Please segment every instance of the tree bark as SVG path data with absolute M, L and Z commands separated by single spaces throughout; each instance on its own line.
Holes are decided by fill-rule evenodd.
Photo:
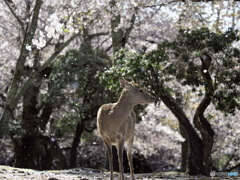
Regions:
M 187 140 L 189 145 L 190 153 L 188 162 L 189 174 L 192 175 L 197 175 L 202 174 L 200 175 L 205 175 L 205 172 L 203 167 L 202 156 L 202 142 L 200 138 L 192 126 L 189 120 L 186 116 L 182 109 L 178 105 L 176 101 L 172 98 L 170 94 L 163 89 L 160 89 L 161 93 L 160 97 L 161 99 L 164 103 L 178 119 L 185 132 L 187 136 Z
M 111 20 L 111 29 L 112 43 L 113 51 L 114 53 L 118 52 L 121 48 L 125 47 L 126 43 L 128 42 L 129 36 L 133 28 L 135 22 L 136 16 L 135 14 L 132 15 L 130 23 L 131 23 L 130 27 L 126 28 L 125 30 L 121 28 L 117 27 L 120 25 L 121 21 L 121 15 L 119 14 L 117 15 L 113 15 L 112 19 Z M 117 1 L 113 0 L 110 3 L 110 5 L 113 9 L 116 5 L 116 2 Z M 137 8 L 134 10 L 137 11 Z
M 180 132 L 181 136 L 186 140 L 183 142 L 181 142 L 181 171 L 183 172 L 187 172 L 188 168 L 189 150 L 188 146 L 189 147 L 187 139 L 187 136 L 184 130 L 184 126 L 183 128 L 182 125 L 179 123 Z
M 14 142 L 15 158 L 15 160 L 14 167 L 24 168 L 39 169 L 39 166 L 37 162 L 35 161 L 38 159 L 37 154 L 38 149 L 39 151 L 40 144 L 39 140 L 37 136 L 28 136 L 24 137 L 20 137 L 22 138 Z
M 15 143 L 19 143 L 19 144 L 15 146 L 15 156 L 17 160 L 14 165 L 15 167 L 24 168 L 29 168 L 39 170 L 47 170 L 56 169 L 60 170 L 69 168 L 65 157 L 62 151 L 57 142 L 49 137 L 38 135 L 40 136 L 30 136 L 22 137 L 20 141 L 15 141 Z
M 24 71 L 24 64 L 29 53 L 26 47 L 26 45 L 31 45 L 33 37 L 37 28 L 38 19 L 40 10 L 42 4 L 42 0 L 37 0 L 35 6 L 31 23 L 30 24 L 29 29 L 26 30 L 24 40 L 21 49 L 20 55 L 17 61 L 14 76 L 9 89 L 6 100 L 6 104 L 0 119 L 0 143 L 1 141 L 8 130 L 8 122 L 11 117 L 15 108 L 18 103 L 18 100 L 16 99 L 18 92 L 19 89 L 21 85 L 21 79 L 23 75 Z M 21 96 L 23 95 L 22 93 Z
M 47 106 L 43 106 L 43 109 L 40 117 L 38 117 L 40 110 L 37 106 L 38 106 L 38 98 L 40 91 L 41 83 L 43 76 L 40 76 L 36 82 L 31 84 L 27 90 L 23 97 L 23 109 L 22 118 L 21 129 L 23 129 L 23 134 L 16 138 L 14 136 L 13 138 L 15 153 L 15 162 L 14 166 L 22 168 L 28 168 L 40 170 L 49 170 L 54 164 L 53 160 L 57 158 L 56 168 L 67 168 L 66 161 L 64 157 L 63 159 L 62 151 L 59 147 L 58 143 L 50 138 L 42 136 L 40 130 L 44 131 L 47 123 L 49 119 L 53 108 L 49 103 Z
M 23 134 L 16 138 L 13 136 L 14 145 L 15 153 L 15 164 L 14 164 L 16 167 L 25 168 L 41 169 L 39 159 L 41 159 L 41 152 L 39 152 L 39 148 L 41 145 L 41 138 L 39 128 L 41 120 L 41 119 L 38 118 L 39 110 L 37 107 L 38 103 L 38 96 L 39 96 L 42 79 L 43 78 L 38 76 L 37 80 L 29 86 L 23 96 L 23 110 L 21 124 L 21 129 L 23 130 Z M 48 158 L 50 162 L 45 162 L 45 165 L 50 164 L 51 164 L 52 158 Z M 27 72 L 24 73 L 28 74 Z
M 52 113 L 53 109 L 53 105 L 50 103 L 44 103 L 42 110 L 42 113 L 39 119 L 40 120 L 39 124 L 40 124 L 39 126 L 41 130 L 42 131 L 44 132 L 46 128 L 46 126 L 49 121 L 49 119 Z
M 77 127 L 75 132 L 75 136 L 72 144 L 70 158 L 70 167 L 72 168 L 76 168 L 77 153 L 77 149 L 80 143 L 81 136 L 85 129 L 85 123 L 83 119 L 81 122 L 78 122 Z
M 204 80 L 205 92 L 206 90 L 204 98 L 198 107 L 194 116 L 193 122 L 196 127 L 200 132 L 202 139 L 202 144 L 203 156 L 202 154 L 204 168 L 206 176 L 207 175 L 209 175 L 211 170 L 212 165 L 211 152 L 212 152 L 213 140 L 214 132 L 210 124 L 205 117 L 204 114 L 205 111 L 210 104 L 211 103 L 214 90 L 213 88 L 212 81 L 211 77 L 209 73 L 209 68 L 211 64 L 212 59 L 208 54 L 204 54 L 204 55 L 200 57 L 202 64 L 201 69 L 201 73 Z
M 179 125 L 179 129 L 181 136 L 186 140 L 183 142 L 181 142 L 181 171 L 183 172 L 187 172 L 188 165 L 187 164 L 189 151 L 188 149 L 188 145 L 187 136 L 184 130 L 184 128 L 181 124 L 180 122 Z M 180 107 L 182 108 L 184 107 L 183 104 L 183 100 L 182 96 L 181 89 L 178 89 L 175 94 L 176 94 L 176 100 Z
M 45 159 L 45 163 L 41 166 L 41 159 L 43 159 L 45 155 L 40 153 L 39 148 L 41 145 L 42 139 L 40 135 L 39 129 L 44 130 L 47 123 L 51 114 L 53 108 L 50 104 L 46 104 L 43 106 L 43 110 L 39 119 L 38 115 L 39 111 L 37 107 L 38 101 L 39 90 L 41 86 L 41 82 L 43 77 L 40 72 L 44 71 L 47 67 L 47 64 L 55 58 L 61 51 L 65 47 L 77 36 L 75 35 L 64 43 L 62 45 L 48 60 L 44 65 L 39 68 L 39 71 L 31 71 L 28 80 L 21 87 L 17 87 L 13 86 L 12 88 L 19 88 L 17 95 L 8 97 L 10 102 L 13 102 L 12 108 L 5 108 L 0 120 L 4 119 L 5 121 L 0 122 L 7 122 L 4 127 L 8 127 L 8 121 L 11 117 L 13 113 L 13 110 L 16 106 L 19 101 L 21 96 L 23 95 L 23 105 L 22 126 L 24 132 L 22 136 L 14 140 L 15 151 L 16 155 L 16 159 L 15 166 L 19 167 L 39 169 L 46 169 L 50 168 L 49 164 L 52 164 L 52 158 L 44 158 L 48 159 L 48 163 Z M 59 161 L 60 165 L 64 163 Z M 2 136 L 5 134 L 3 132 Z

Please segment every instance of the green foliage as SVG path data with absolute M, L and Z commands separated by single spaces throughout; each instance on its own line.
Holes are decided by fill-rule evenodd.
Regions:
M 100 83 L 99 77 L 99 73 L 103 71 L 109 65 L 110 61 L 108 56 L 102 51 L 97 49 L 93 50 L 89 48 L 81 47 L 80 50 L 71 50 L 66 53 L 66 55 L 60 56 L 58 60 L 53 64 L 53 70 L 49 78 L 49 93 L 45 97 L 45 101 L 51 102 L 55 104 L 58 109 L 62 106 L 65 107 L 59 118 L 55 120 L 54 128 L 58 130 L 57 134 L 61 135 L 63 132 L 68 133 L 66 132 L 72 133 L 75 129 L 78 122 L 84 121 L 85 128 L 89 130 L 96 128 L 95 120 L 98 108 L 109 98 L 108 94 L 104 91 L 105 87 Z M 58 132 L 60 128 L 61 133 Z
M 54 65 L 54 69 L 51 75 L 51 82 L 56 88 L 57 89 L 66 88 L 67 85 L 76 82 L 80 84 L 81 82 L 81 86 L 78 87 L 78 93 L 82 93 L 82 91 L 87 90 L 91 90 L 91 88 L 87 89 L 87 85 L 90 85 L 87 83 L 91 83 L 94 81 L 98 80 L 98 72 L 103 70 L 107 63 L 107 59 L 106 61 L 107 56 L 99 53 L 95 51 L 92 55 L 91 52 L 86 52 L 75 50 L 69 50 L 71 51 L 67 52 L 65 56 L 61 56 L 58 61 L 56 61 Z
M 101 82 L 110 90 L 116 94 L 116 97 L 119 97 L 120 93 L 122 89 L 119 84 L 118 79 L 120 77 L 125 77 L 128 81 L 132 80 L 137 82 L 142 86 L 144 86 L 146 90 L 150 90 L 152 88 L 146 84 L 148 82 L 143 80 L 145 79 L 141 76 L 146 74 L 140 72 L 145 72 L 150 67 L 154 66 L 158 66 L 158 62 L 154 64 L 154 61 L 151 63 L 146 59 L 142 57 L 142 55 L 132 52 L 127 52 L 123 50 L 122 50 L 115 54 L 115 65 L 114 65 L 103 73 L 101 75 Z M 145 106 L 138 105 L 135 109 L 137 116 L 138 121 L 142 120 L 141 119 L 140 113 L 145 113 L 144 108 Z M 160 56 L 158 56 L 152 57 L 156 59 Z M 117 99 L 114 100 L 117 101 Z
M 171 72 L 177 72 L 176 76 L 178 80 L 181 80 L 184 85 L 198 86 L 204 84 L 200 77 L 200 64 L 199 57 L 207 53 L 214 59 L 212 70 L 215 71 L 214 73 L 224 67 L 225 69 L 221 69 L 221 71 L 229 71 L 229 67 L 230 68 L 236 67 L 237 64 L 232 59 L 239 57 L 239 49 L 232 47 L 232 43 L 239 40 L 238 31 L 233 31 L 230 29 L 224 33 L 218 34 L 212 32 L 208 28 L 203 28 L 195 30 L 180 30 L 178 35 L 175 41 L 168 44 L 177 62 L 172 68 L 176 68 Z M 217 75 L 216 78 L 223 80 L 222 78 Z M 186 68 L 178 69 L 183 66 Z M 232 75 L 232 72 L 228 74 L 228 75 Z
M 101 79 L 104 84 L 108 85 L 108 88 L 113 91 L 118 91 L 119 86 L 117 82 L 119 77 L 125 77 L 126 79 L 135 81 L 145 88 L 147 90 L 153 90 L 153 88 L 154 84 L 148 82 L 152 81 L 151 72 L 152 69 L 157 71 L 154 73 L 157 73 L 158 77 L 163 77 L 163 74 L 161 70 L 162 70 L 163 66 L 167 64 L 167 62 L 162 60 L 168 57 L 165 53 L 161 52 L 158 50 L 152 52 L 144 55 L 133 52 L 128 52 L 124 50 L 122 50 L 115 54 L 115 65 L 110 68 L 102 74 Z
M 63 112 L 59 118 L 54 121 L 56 122 L 52 123 L 51 130 L 53 136 L 53 133 L 55 137 L 58 138 L 65 138 L 74 134 L 71 134 L 75 131 L 77 122 L 81 120 L 79 116 L 76 112 L 72 111 L 69 108 L 69 111 Z
M 215 104 L 216 108 L 226 113 L 234 113 L 236 109 L 240 109 L 239 93 L 240 77 L 239 66 L 240 50 L 232 45 L 237 42 L 238 42 L 240 38 L 237 31 L 230 29 L 223 33 L 214 33 L 205 27 L 200 29 L 192 30 L 180 30 L 178 35 L 175 41 L 171 42 L 166 41 L 158 45 L 158 49 L 145 53 L 139 53 L 122 50 L 115 55 L 115 65 L 103 73 L 101 77 L 102 81 L 106 83 L 110 90 L 116 91 L 118 87 L 116 82 L 118 77 L 122 76 L 135 81 L 148 90 L 154 93 L 155 97 L 159 98 L 159 88 L 163 88 L 162 83 L 170 81 L 174 79 L 184 86 L 187 85 L 191 87 L 194 92 L 198 89 L 199 90 L 198 94 L 201 96 L 206 94 L 201 89 L 196 87 L 203 86 L 205 82 L 201 73 L 202 64 L 200 59 L 207 55 L 211 57 L 212 60 L 208 71 L 211 76 L 211 82 L 213 86 L 213 103 Z M 165 90 L 172 91 L 168 86 Z

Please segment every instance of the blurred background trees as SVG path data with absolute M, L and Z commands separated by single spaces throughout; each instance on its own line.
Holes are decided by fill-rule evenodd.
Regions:
M 209 174 L 213 168 L 221 170 L 231 170 L 239 167 L 239 125 L 236 121 L 239 117 L 239 55 L 239 5 L 238 1 L 196 2 L 190 1 L 186 2 L 157 0 L 153 1 L 114 1 L 83 0 L 75 1 L 62 0 L 58 1 L 29 0 L 21 1 L 14 1 L 4 0 L 0 5 L 1 32 L 0 37 L 1 68 L 0 87 L 0 135 L 1 143 L 6 143 L 10 138 L 14 148 L 14 166 L 38 169 L 60 169 L 76 167 L 84 159 L 84 155 L 99 161 L 98 165 L 90 167 L 100 168 L 104 152 L 102 146 L 90 152 L 95 155 L 85 154 L 87 152 L 78 148 L 85 143 L 98 144 L 95 134 L 95 121 L 97 111 L 101 104 L 108 102 L 114 102 L 120 90 L 117 81 L 118 76 L 123 76 L 130 80 L 134 80 L 154 94 L 158 99 L 156 106 L 151 108 L 140 123 L 147 131 L 138 126 L 136 142 L 141 142 L 142 146 L 136 145 L 136 154 L 142 153 L 138 157 L 153 158 L 161 157 L 168 147 L 161 142 L 160 138 L 169 136 L 174 137 L 172 147 L 174 153 L 159 161 L 170 163 L 169 159 L 176 161 L 169 167 L 180 169 L 179 160 L 181 152 L 176 150 L 182 142 L 183 148 L 182 154 L 186 153 L 182 160 L 182 164 L 186 164 L 182 171 L 188 170 L 189 174 Z M 144 149 L 144 143 L 149 143 L 148 148 L 153 147 L 153 151 L 145 153 Z M 164 109 L 164 115 L 154 115 L 153 109 L 160 112 Z M 163 106 L 161 102 L 176 116 L 177 120 Z M 139 107 L 140 117 L 144 115 L 143 108 Z M 144 125 L 146 118 L 152 123 Z M 178 137 L 181 128 L 182 139 Z M 153 129 L 158 126 L 160 130 Z M 78 151 L 84 154 L 79 155 Z

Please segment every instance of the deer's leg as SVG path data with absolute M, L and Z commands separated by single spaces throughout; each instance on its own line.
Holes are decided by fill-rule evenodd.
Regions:
M 108 154 L 109 165 L 110 173 L 110 180 L 113 180 L 113 167 L 112 152 L 112 147 L 111 143 L 105 140 L 104 141 Z
M 118 158 L 119 166 L 120 180 L 124 180 L 124 176 L 123 161 L 123 155 L 124 141 L 122 140 L 121 139 L 118 143 L 117 147 L 118 153 Z
M 130 169 L 130 171 L 131 179 L 134 180 L 133 164 L 132 161 L 132 154 L 131 150 L 133 142 L 133 137 L 131 140 L 127 142 L 127 156 Z

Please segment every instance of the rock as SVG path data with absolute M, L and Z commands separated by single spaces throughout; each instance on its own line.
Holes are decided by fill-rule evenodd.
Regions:
M 47 179 L 50 180 L 58 180 L 60 179 L 54 178 L 50 177 L 52 178 Z

